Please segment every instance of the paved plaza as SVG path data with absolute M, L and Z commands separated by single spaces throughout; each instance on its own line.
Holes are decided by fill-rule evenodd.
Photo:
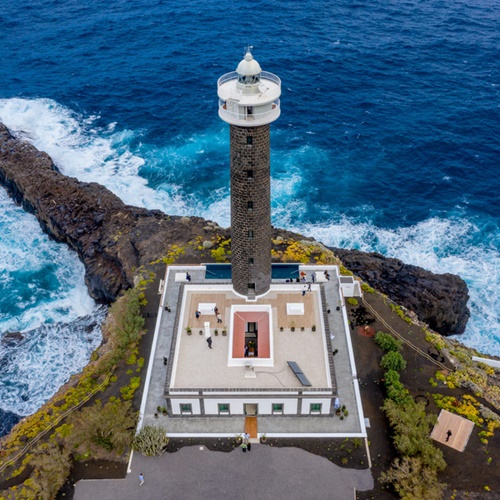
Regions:
M 225 498 L 230 500 L 281 499 L 295 500 L 309 498 L 335 500 L 355 499 L 354 490 L 365 491 L 373 488 L 371 469 L 357 470 L 338 467 L 326 459 L 296 448 L 276 448 L 256 443 L 250 452 L 242 453 L 239 448 L 229 453 L 210 451 L 200 446 L 186 447 L 175 453 L 166 453 L 160 457 L 145 457 L 135 453 L 132 462 L 132 470 L 125 479 L 105 480 L 85 480 L 77 483 L 74 500 L 138 500 L 157 500 L 166 499 L 207 500 Z M 144 486 L 139 486 L 139 473 L 145 474 Z

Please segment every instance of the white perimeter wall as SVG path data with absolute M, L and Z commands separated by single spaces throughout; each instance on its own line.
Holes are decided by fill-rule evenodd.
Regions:
M 298 398 L 268 398 L 264 399 L 254 398 L 234 399 L 224 398 L 204 399 L 205 415 L 219 415 L 218 404 L 230 404 L 230 415 L 244 415 L 244 404 L 254 404 L 258 405 L 258 415 L 272 415 L 272 404 L 284 404 L 283 415 L 298 415 Z M 302 410 L 301 414 L 306 415 L 310 414 L 310 404 L 322 404 L 321 414 L 328 414 L 331 406 L 331 398 L 304 398 L 302 401 Z M 171 401 L 173 414 L 180 415 L 180 404 L 192 404 L 193 415 L 201 415 L 200 400 L 197 398 L 190 399 L 186 398 L 183 399 L 172 399 Z

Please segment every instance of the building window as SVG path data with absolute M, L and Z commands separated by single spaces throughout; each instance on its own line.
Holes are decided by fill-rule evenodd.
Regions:
M 251 210 L 249 211 L 253 210 L 253 201 L 248 201 L 247 204 L 248 210 Z
M 220 415 L 229 415 L 230 413 L 230 405 L 228 404 L 218 404 L 218 410 Z
M 251 266 L 255 265 L 254 264 L 254 259 L 253 257 L 249 257 L 248 260 L 248 264 Z
M 272 406 L 272 414 L 283 414 L 284 406 L 282 403 L 278 404 L 273 403 Z
M 254 235 L 254 234 L 253 230 L 249 230 L 248 233 L 248 239 L 253 239 Z
M 252 145 L 253 143 L 253 138 L 252 136 L 248 136 L 247 135 L 246 140 L 247 145 Z
M 320 414 L 321 412 L 322 404 L 320 403 L 311 403 L 310 406 L 310 414 Z
M 187 414 L 191 415 L 192 413 L 192 404 L 180 404 L 180 410 L 181 414 Z
M 246 170 L 247 178 L 249 179 L 253 179 L 254 175 L 254 171 L 252 170 Z

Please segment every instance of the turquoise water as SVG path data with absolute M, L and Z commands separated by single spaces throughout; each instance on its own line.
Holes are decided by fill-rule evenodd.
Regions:
M 229 128 L 217 118 L 216 78 L 235 69 L 247 44 L 255 45 L 253 53 L 263 68 L 282 78 L 282 116 L 272 127 L 272 224 L 309 235 L 329 245 L 379 252 L 434 271 L 460 274 L 469 284 L 471 319 L 461 341 L 488 353 L 500 355 L 500 216 L 498 164 L 500 148 L 498 3 L 491 1 L 392 1 L 376 3 L 363 1 L 253 1 L 129 2 L 29 0 L 22 3 L 7 0 L 1 6 L 0 120 L 42 150 L 47 151 L 64 174 L 104 184 L 128 203 L 176 214 L 198 215 L 229 226 Z M 0 371 L 0 409 L 12 416 L 31 413 L 54 392 L 57 384 L 84 365 L 100 339 L 99 329 L 89 326 L 101 312 L 86 293 L 82 266 L 71 251 L 47 239 L 32 216 L 23 212 L 0 190 L 0 335 L 13 331 L 29 332 L 30 343 L 0 343 Z M 74 356 L 52 355 L 78 348 Z M 34 379 L 48 381 L 35 388 Z

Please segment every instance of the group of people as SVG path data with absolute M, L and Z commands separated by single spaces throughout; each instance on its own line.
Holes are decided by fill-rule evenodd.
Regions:
M 257 352 L 256 347 L 254 341 L 248 341 L 250 342 L 246 343 L 244 350 L 244 357 L 257 357 Z
M 251 447 L 250 436 L 248 433 L 243 433 L 242 438 L 242 442 L 240 446 L 241 446 L 243 452 L 249 451 L 250 452 L 251 451 Z
M 215 305 L 214 312 L 217 319 L 217 323 L 222 323 L 222 317 L 218 309 Z M 196 319 L 199 319 L 201 315 L 201 313 L 198 309 L 197 311 L 196 309 L 195 314 Z

